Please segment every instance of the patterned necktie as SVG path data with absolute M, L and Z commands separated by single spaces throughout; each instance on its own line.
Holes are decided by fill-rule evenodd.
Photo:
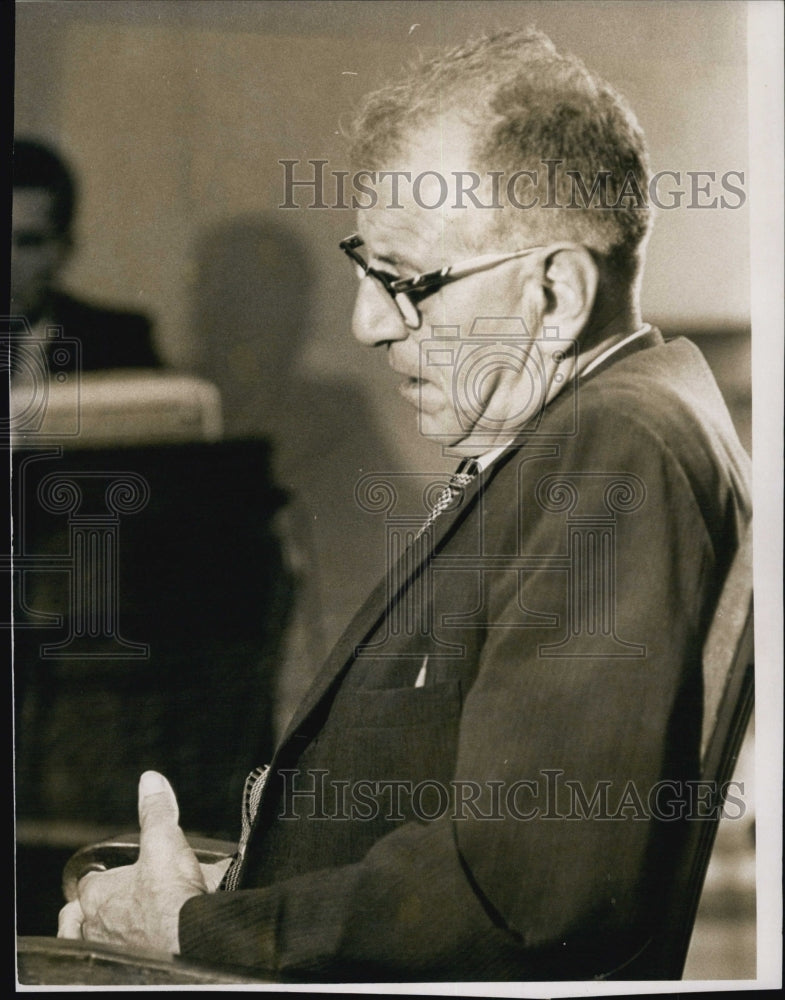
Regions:
M 442 513 L 449 509 L 456 509 L 462 501 L 465 490 L 479 473 L 480 467 L 474 458 L 463 459 L 456 471 L 450 478 L 449 482 L 435 502 L 427 518 L 417 533 L 414 539 L 419 539 L 430 527 Z
M 236 889 L 241 872 L 247 846 L 251 831 L 270 769 L 268 764 L 253 770 L 246 778 L 242 801 L 241 826 L 241 834 L 238 850 L 225 874 L 219 887 L 221 891 L 232 891 Z

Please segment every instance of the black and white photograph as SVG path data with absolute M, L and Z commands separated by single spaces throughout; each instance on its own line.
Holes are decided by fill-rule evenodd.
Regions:
M 10 516 L 2 558 L 10 657 L 15 991 L 184 989 L 546 998 L 778 989 L 782 965 L 783 3 L 763 0 L 17 0 L 9 16 L 8 287 L 1 333 L 9 401 L 4 436 Z

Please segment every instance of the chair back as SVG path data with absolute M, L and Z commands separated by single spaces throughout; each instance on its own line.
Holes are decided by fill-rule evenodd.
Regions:
M 717 831 L 727 783 L 731 780 L 751 714 L 754 701 L 754 649 L 752 525 L 750 524 L 726 579 L 704 648 L 703 659 L 704 687 L 704 715 L 701 754 L 701 778 L 712 785 L 716 807 L 709 821 L 692 821 L 687 870 L 678 914 L 673 914 L 672 925 L 675 969 L 682 975 L 698 906 Z
M 754 695 L 754 659 L 752 569 L 752 527 L 750 523 L 735 555 L 721 592 L 703 649 L 704 711 L 701 747 L 701 782 L 712 789 L 711 809 L 703 802 L 701 817 L 688 820 L 685 847 L 678 870 L 673 875 L 673 886 L 663 924 L 663 934 L 630 963 L 608 978 L 630 980 L 661 979 L 680 979 L 683 973 L 691 936 L 729 782 L 732 776 L 753 707 Z

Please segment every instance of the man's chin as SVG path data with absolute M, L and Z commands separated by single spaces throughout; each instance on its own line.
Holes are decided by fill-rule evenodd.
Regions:
M 490 451 L 511 440 L 515 435 L 514 428 L 507 429 L 457 428 L 454 423 L 429 419 L 429 415 L 420 413 L 419 429 L 422 436 L 441 446 L 445 453 L 459 457 L 477 457 Z
M 444 412 L 430 414 L 421 410 L 419 416 L 419 430 L 422 436 L 435 443 L 452 453 L 463 454 L 463 446 L 468 443 L 469 447 L 473 449 L 470 454 L 479 454 L 493 445 L 477 444 L 474 440 L 475 436 L 470 429 L 463 428 L 457 425 L 454 415 L 446 416 Z
M 494 448 L 502 441 L 512 436 L 513 430 L 506 431 L 501 421 L 498 428 L 493 426 L 482 426 L 482 419 L 468 426 L 468 421 L 461 421 L 451 405 L 446 405 L 444 393 L 432 383 L 418 380 L 419 385 L 408 384 L 400 390 L 405 399 L 418 409 L 418 428 L 421 435 L 453 454 L 470 457 L 482 454 Z

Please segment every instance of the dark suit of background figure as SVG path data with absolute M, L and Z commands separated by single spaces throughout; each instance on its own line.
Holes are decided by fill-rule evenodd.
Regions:
M 62 328 L 62 337 L 77 340 L 81 343 L 81 370 L 87 372 L 120 368 L 158 368 L 162 363 L 153 344 L 151 322 L 145 315 L 91 304 L 59 291 L 51 293 L 47 323 Z M 58 365 L 58 370 L 64 370 L 63 365 Z
M 341 810 L 332 799 L 283 798 L 284 775 L 300 789 L 312 788 L 320 768 L 330 780 L 475 782 L 539 780 L 539 797 L 522 794 L 517 809 L 547 811 L 544 769 L 580 784 L 588 799 L 600 782 L 608 782 L 611 815 L 631 780 L 643 805 L 656 782 L 697 778 L 701 717 L 701 647 L 720 586 L 750 511 L 748 462 L 710 372 L 698 350 L 684 339 L 665 344 L 654 330 L 579 382 L 576 432 L 573 399 L 566 391 L 546 408 L 539 426 L 474 482 L 459 509 L 436 520 L 432 557 L 421 558 L 390 591 L 382 582 L 342 636 L 279 746 L 253 831 L 239 891 L 195 896 L 180 911 L 181 953 L 206 961 L 348 980 L 574 979 L 604 975 L 627 962 L 655 932 L 683 828 L 681 823 L 646 821 L 634 803 L 616 820 L 517 819 L 439 818 L 423 823 L 402 799 L 405 822 L 390 819 L 387 792 L 375 820 L 311 818 L 318 807 L 331 817 Z M 569 636 L 568 517 L 607 517 L 614 509 L 613 579 L 616 643 L 584 631 L 571 646 L 555 647 Z M 416 627 L 390 635 L 389 624 L 409 599 Z M 414 684 L 426 653 L 429 673 L 424 688 Z M 495 812 L 487 793 L 475 803 L 481 815 Z M 570 799 L 559 798 L 558 814 L 570 812 Z M 518 554 L 530 561 L 521 573 L 515 569 Z M 437 811 L 432 797 L 420 808 Z M 606 489 L 619 481 L 614 501 Z

